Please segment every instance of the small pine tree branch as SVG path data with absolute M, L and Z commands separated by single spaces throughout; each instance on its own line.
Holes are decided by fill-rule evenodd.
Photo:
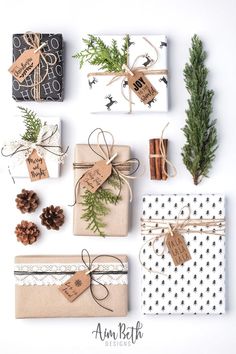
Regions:
M 182 155 L 183 161 L 186 167 L 192 175 L 195 186 L 200 183 L 203 177 L 207 177 L 215 157 L 215 153 L 218 147 L 217 142 L 216 120 L 211 120 L 211 115 L 213 110 L 212 105 L 212 100 L 214 95 L 214 91 L 208 89 L 208 83 L 207 78 L 208 74 L 208 70 L 205 65 L 205 62 L 207 55 L 203 48 L 202 42 L 197 35 L 194 35 L 192 39 L 192 46 L 189 51 L 190 55 L 189 62 L 185 65 L 184 72 L 184 79 L 186 86 L 186 88 L 190 96 L 188 100 L 188 108 L 186 109 L 187 119 L 183 131 L 186 139 L 186 143 L 182 149 Z
M 87 39 L 83 39 L 84 44 L 87 45 L 85 49 L 75 54 L 73 57 L 79 60 L 80 64 L 80 69 L 86 62 L 92 65 L 95 65 L 99 67 L 99 69 L 111 72 L 113 71 L 117 72 L 122 71 L 122 66 L 127 63 L 128 50 L 130 43 L 130 38 L 128 34 L 123 38 L 124 42 L 120 50 L 118 47 L 117 41 L 113 38 L 110 45 L 106 45 L 100 37 L 89 34 Z
M 21 111 L 23 119 L 24 117 L 24 122 L 26 129 L 26 130 L 23 136 L 22 134 L 22 139 L 33 143 L 37 142 L 37 140 L 42 124 L 41 120 L 36 116 L 36 113 L 26 108 L 22 107 L 18 107 Z

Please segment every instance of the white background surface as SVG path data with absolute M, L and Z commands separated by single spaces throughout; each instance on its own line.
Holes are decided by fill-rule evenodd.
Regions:
M 64 143 L 70 145 L 70 155 L 65 164 L 62 177 L 57 180 L 45 180 L 33 185 L 27 180 L 17 181 L 15 187 L 6 171 L 0 166 L 1 180 L 1 203 L 0 272 L 1 276 L 0 315 L 1 332 L 0 339 L 0 352 L 4 354 L 55 354 L 112 353 L 151 353 L 178 354 L 193 353 L 209 354 L 235 353 L 236 300 L 235 271 L 236 266 L 235 251 L 236 208 L 235 173 L 235 57 L 236 53 L 235 32 L 236 1 L 230 0 L 215 0 L 117 1 L 37 1 L 33 3 L 28 1 L 9 0 L 1 3 L 1 45 L 0 66 L 1 88 L 1 139 L 9 127 L 14 128 L 12 118 L 17 112 L 17 104 L 11 98 L 11 78 L 7 70 L 11 63 L 11 34 L 29 30 L 45 32 L 62 32 L 66 42 L 65 101 L 61 103 L 31 103 L 26 105 L 41 114 L 59 116 L 63 119 Z M 175 316 L 143 317 L 140 311 L 140 268 L 137 257 L 140 244 L 139 221 L 141 206 L 141 195 L 145 193 L 182 193 L 225 192 L 227 199 L 228 227 L 227 240 L 227 314 L 221 317 L 213 316 Z M 134 325 L 138 319 L 143 323 L 144 338 L 131 347 L 106 347 L 92 336 L 91 332 L 96 328 L 99 319 L 76 319 L 14 320 L 14 296 L 13 259 L 16 254 L 79 254 L 84 246 L 92 253 L 127 253 L 130 257 L 130 312 L 124 323 Z M 123 34 L 127 32 L 137 34 L 165 33 L 169 40 L 170 95 L 171 106 L 168 114 L 138 115 L 90 115 L 87 94 L 87 83 L 79 69 L 78 62 L 71 57 L 80 47 L 81 37 L 87 33 Z M 132 231 L 127 238 L 110 239 L 76 237 L 72 235 L 72 209 L 66 206 L 72 201 L 73 193 L 73 148 L 75 143 L 85 143 L 89 132 L 97 126 L 112 131 L 118 144 L 130 144 L 134 153 L 146 166 L 146 174 L 135 182 L 132 218 Z M 197 32 L 204 41 L 209 55 L 207 63 L 210 68 L 209 84 L 215 91 L 214 116 L 218 118 L 219 148 L 210 179 L 205 179 L 200 186 L 194 188 L 189 174 L 182 163 L 180 152 L 184 141 L 181 129 L 185 121 L 186 94 L 182 71 L 188 56 L 191 35 Z M 26 247 L 16 242 L 13 229 L 23 216 L 15 209 L 14 198 L 22 187 L 33 188 L 38 192 L 43 207 L 52 203 L 64 206 L 67 222 L 60 232 L 42 232 L 40 240 L 35 245 Z M 148 139 L 159 135 L 167 121 L 171 123 L 167 133 L 170 143 L 170 155 L 178 170 L 178 177 L 167 182 L 150 181 L 148 170 Z M 115 330 L 120 319 L 100 319 L 102 326 Z M 28 218 L 37 222 L 40 210 Z

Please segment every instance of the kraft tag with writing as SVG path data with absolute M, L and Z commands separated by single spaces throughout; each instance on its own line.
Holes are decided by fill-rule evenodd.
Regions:
M 59 287 L 60 292 L 66 297 L 66 299 L 72 302 L 78 297 L 87 289 L 88 289 L 90 285 L 91 279 L 89 274 L 86 274 L 87 270 L 83 271 L 79 271 L 74 274 L 71 278 Z
M 84 188 L 93 193 L 95 193 L 100 186 L 109 178 L 112 172 L 112 166 L 111 164 L 107 164 L 105 160 L 101 160 L 101 161 L 96 162 L 93 167 L 92 167 L 81 177 L 80 182 L 81 187 Z
M 130 88 L 140 99 L 144 104 L 148 104 L 153 101 L 158 93 L 158 92 L 144 74 L 140 73 L 134 73 L 134 75 L 129 75 L 128 79 L 128 83 Z
M 167 240 L 167 246 L 170 254 L 174 262 L 175 266 L 177 266 L 182 264 L 189 260 L 191 260 L 191 256 L 183 236 L 179 233 L 177 231 L 173 231 L 173 237 L 172 235 L 168 235 Z
M 8 70 L 21 84 L 33 70 L 39 65 L 40 55 L 39 51 L 35 53 L 34 54 L 35 49 L 28 49 L 23 52 L 16 60 Z
M 30 155 L 26 160 L 27 165 L 31 181 L 35 181 L 48 178 L 50 176 L 49 175 L 46 164 L 45 159 L 39 156 L 36 150 L 34 149 Z

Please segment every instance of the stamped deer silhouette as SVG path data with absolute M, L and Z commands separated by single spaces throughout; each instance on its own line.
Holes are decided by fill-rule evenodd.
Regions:
M 133 44 L 134 44 L 136 43 L 132 41 L 131 42 L 130 37 L 128 37 L 128 47 L 129 47 Z
M 164 82 L 167 86 L 168 83 L 167 79 L 163 76 L 163 77 L 159 79 L 159 82 Z
M 152 104 L 152 103 L 156 102 L 156 98 L 154 98 L 148 102 L 148 107 L 151 108 Z
M 128 80 L 123 80 L 122 86 L 123 86 L 124 89 L 128 84 Z
M 109 103 L 106 104 L 107 110 L 110 111 L 111 109 L 111 107 L 114 103 L 118 103 L 117 102 L 115 99 L 114 101 L 111 95 L 107 95 L 105 98 L 109 100 Z
M 151 62 L 152 64 L 153 60 L 148 54 L 146 54 L 143 56 L 147 59 L 146 60 L 142 65 L 145 67 L 147 67 Z
M 92 89 L 92 85 L 96 83 L 97 82 L 99 81 L 94 77 L 93 78 L 93 79 L 88 81 L 90 89 Z
M 162 41 L 161 40 L 160 48 L 167 47 L 167 43 Z

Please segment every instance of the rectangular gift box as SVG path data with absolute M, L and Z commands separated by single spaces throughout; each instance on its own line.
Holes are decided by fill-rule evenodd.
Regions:
M 68 317 L 105 317 L 126 316 L 128 309 L 128 260 L 127 256 L 117 254 L 114 258 L 107 256 L 100 256 L 93 263 L 94 269 L 97 265 L 97 275 L 93 271 L 92 290 L 97 299 L 106 296 L 105 286 L 108 292 L 107 299 L 94 301 L 90 287 L 71 303 L 59 290 L 59 286 L 68 281 L 75 272 L 82 271 L 87 269 L 80 256 L 17 256 L 15 259 L 15 266 L 14 270 L 15 276 L 15 314 L 16 318 Z M 84 261 L 88 262 L 88 257 L 86 256 Z M 95 256 L 91 256 L 92 262 Z
M 91 113 L 118 112 L 125 113 L 130 111 L 129 94 L 131 94 L 131 100 L 134 104 L 131 105 L 132 112 L 168 112 L 168 84 L 167 39 L 165 35 L 130 35 L 130 44 L 128 52 L 128 67 L 132 69 L 132 66 L 147 69 L 150 64 L 156 61 L 153 66 L 149 66 L 153 74 L 146 75 L 147 78 L 158 92 L 153 102 L 146 104 L 142 103 L 135 93 L 131 91 L 129 92 L 129 87 L 127 83 L 127 79 L 123 76 L 111 83 L 110 82 L 115 76 L 115 74 L 102 76 L 98 67 L 87 64 L 86 68 L 88 73 L 95 73 L 88 77 Z M 124 43 L 124 35 L 98 35 L 109 46 L 114 38 L 117 42 L 120 49 Z M 159 69 L 160 73 L 153 73 Z M 148 43 L 145 38 L 149 41 Z
M 54 156 L 49 153 L 47 153 L 45 160 L 49 175 L 49 178 L 57 178 L 60 176 L 60 172 L 61 164 L 60 164 L 53 158 Z M 14 164 L 14 168 L 13 166 L 10 167 L 11 173 L 11 175 L 15 178 L 29 178 L 29 173 L 27 167 L 26 162 L 24 162 L 20 164 Z M 57 125 L 59 134 L 58 136 L 58 140 L 56 144 L 60 146 L 61 144 L 61 122 L 60 118 L 56 117 L 49 117 L 41 118 L 40 116 L 41 122 L 42 120 L 42 125 L 46 124 L 49 125 Z M 21 119 L 17 119 L 16 122 L 16 126 L 15 124 L 17 134 L 19 135 L 19 136 L 15 138 L 17 139 L 24 133 L 24 129 L 25 129 Z M 8 163 L 8 161 L 5 162 Z M 6 160 L 8 159 L 3 159 Z
M 39 85 L 38 96 L 37 100 L 50 101 L 63 101 L 64 97 L 64 47 L 62 34 L 50 34 L 44 33 L 42 34 L 36 34 L 40 36 L 40 44 L 46 42 L 47 45 L 40 50 L 45 54 L 45 59 L 49 61 L 48 70 L 44 60 L 40 56 L 40 61 L 39 66 L 41 79 L 47 74 L 44 80 Z M 15 101 L 30 101 L 35 100 L 33 87 L 35 82 L 34 73 L 34 69 L 20 85 L 17 79 L 13 77 L 12 82 L 12 96 Z M 24 39 L 24 34 L 13 34 L 13 63 L 26 49 L 31 49 Z M 54 66 L 49 64 L 54 62 L 54 58 L 55 60 Z
M 123 183 L 120 194 L 121 200 L 118 201 L 116 205 L 112 204 L 108 204 L 109 210 L 109 214 L 105 216 L 103 220 L 106 224 L 105 231 L 106 236 L 127 236 L 128 232 L 129 218 L 129 191 L 126 183 Z M 83 212 L 83 205 L 81 205 L 81 193 L 85 193 L 78 188 L 77 201 L 74 207 L 73 227 L 73 231 L 75 235 L 83 236 L 97 236 L 98 234 L 93 232 L 87 228 L 89 224 L 80 218 Z M 88 144 L 77 144 L 75 148 L 75 152 L 74 163 L 91 163 L 92 166 L 96 161 L 101 160 L 101 157 L 97 156 L 91 149 Z M 118 155 L 114 161 L 114 162 L 125 161 L 130 158 L 130 147 L 123 145 L 113 145 L 113 151 L 118 153 Z M 74 187 L 87 169 L 74 169 Z M 106 188 L 112 189 L 112 186 L 106 182 L 102 185 Z M 91 147 L 97 151 L 97 145 L 92 144 Z
M 192 195 L 147 195 L 143 196 L 142 227 L 143 246 L 140 251 L 140 260 L 142 264 L 142 313 L 147 314 L 223 314 L 225 310 L 225 236 L 224 219 L 225 215 L 224 196 L 220 194 L 194 194 Z M 182 233 L 192 258 L 183 264 L 175 267 L 170 254 L 164 247 L 164 237 L 153 243 L 154 238 L 164 232 L 169 225 L 180 225 L 186 223 L 185 227 L 192 232 Z M 212 226 L 189 226 L 187 219 L 196 222 L 208 220 L 213 222 Z M 218 222 L 218 227 L 214 226 L 214 220 Z M 190 210 L 190 219 L 187 218 Z M 152 224 L 152 230 L 149 229 Z M 158 225 L 162 227 L 157 229 Z

